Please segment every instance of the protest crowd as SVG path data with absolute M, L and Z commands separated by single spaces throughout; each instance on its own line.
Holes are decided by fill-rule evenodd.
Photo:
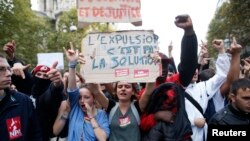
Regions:
M 237 39 L 233 38 L 229 49 L 225 49 L 223 39 L 214 39 L 211 44 L 218 54 L 216 58 L 211 58 L 208 52 L 208 48 L 207 43 L 198 44 L 195 32 L 195 27 L 189 15 L 177 15 L 174 22 L 177 27 L 184 30 L 184 34 L 181 42 L 180 63 L 176 65 L 172 54 L 173 46 L 171 42 L 168 48 L 168 55 L 160 52 L 155 53 L 152 60 L 156 63 L 160 63 L 161 67 L 160 75 L 152 82 L 131 83 L 123 80 L 110 83 L 88 83 L 88 81 L 78 69 L 78 65 L 83 65 L 88 61 L 81 51 L 76 49 L 71 44 L 70 48 L 64 48 L 64 54 L 67 64 L 67 69 L 63 70 L 57 70 L 58 62 L 52 62 L 52 66 L 48 66 L 40 64 L 33 68 L 29 71 L 30 64 L 22 62 L 22 58 L 15 57 L 15 52 L 17 47 L 15 41 L 7 42 L 3 47 L 0 56 L 0 141 L 7 141 L 11 140 L 22 141 L 141 141 L 206 141 L 209 133 L 209 126 L 224 125 L 245 125 L 250 126 L 250 56 L 246 58 L 240 58 L 242 46 L 237 43 Z M 214 66 L 210 65 L 214 59 Z M 138 39 L 136 42 L 143 42 L 140 40 Z M 200 52 L 197 51 L 200 45 Z

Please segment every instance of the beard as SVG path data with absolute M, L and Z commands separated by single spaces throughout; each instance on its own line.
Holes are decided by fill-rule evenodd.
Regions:
M 36 98 L 43 94 L 49 87 L 51 83 L 52 82 L 48 79 L 43 79 L 35 77 L 33 77 L 33 85 L 31 91 L 31 96 L 32 94 L 34 98 Z

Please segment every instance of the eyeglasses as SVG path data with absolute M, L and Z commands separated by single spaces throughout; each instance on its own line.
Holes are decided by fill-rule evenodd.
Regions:
M 0 74 L 5 74 L 7 70 L 11 72 L 12 72 L 11 68 L 8 66 L 9 67 L 0 66 Z
M 42 73 L 38 72 L 34 75 L 41 78 L 48 78 L 48 75 L 46 73 Z

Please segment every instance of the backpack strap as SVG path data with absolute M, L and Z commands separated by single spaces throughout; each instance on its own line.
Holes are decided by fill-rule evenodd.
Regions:
M 132 101 L 131 104 L 132 113 L 133 113 L 137 121 L 138 125 L 140 125 L 140 117 L 138 112 L 134 104 L 135 101 Z
M 202 115 L 203 115 L 203 110 L 199 103 L 191 96 L 187 93 L 186 92 L 184 93 L 185 97 L 186 98 L 199 110 Z
M 111 122 L 116 110 L 118 109 L 119 104 L 120 103 L 116 102 L 115 106 L 112 108 L 109 114 L 109 124 L 111 124 Z
M 138 125 L 140 124 L 140 117 L 138 112 L 134 104 L 134 101 L 132 101 L 131 104 L 131 108 L 132 112 L 134 115 L 137 121 Z M 119 106 L 119 104 L 120 103 L 116 102 L 115 106 L 112 108 L 109 114 L 109 124 L 111 124 L 112 119 L 115 113 Z

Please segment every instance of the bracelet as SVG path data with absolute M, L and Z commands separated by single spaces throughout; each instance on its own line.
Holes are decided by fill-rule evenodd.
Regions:
M 89 120 L 96 118 L 95 117 L 94 115 L 93 117 L 89 117 Z
M 76 61 L 71 61 L 73 62 L 68 62 L 68 67 L 71 68 L 76 68 L 76 65 L 79 63 Z
M 92 126 L 94 130 L 100 127 L 99 126 L 99 125 L 95 126 Z

